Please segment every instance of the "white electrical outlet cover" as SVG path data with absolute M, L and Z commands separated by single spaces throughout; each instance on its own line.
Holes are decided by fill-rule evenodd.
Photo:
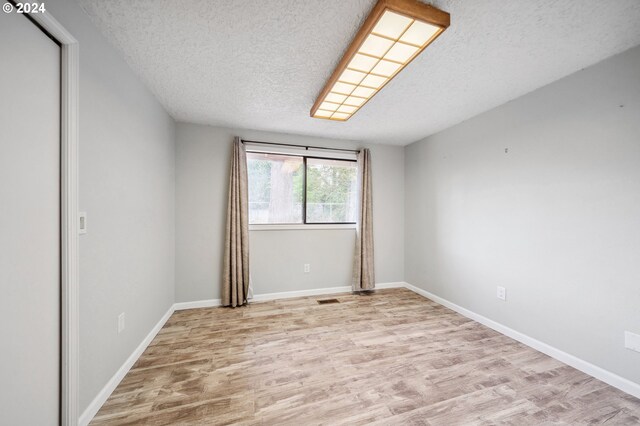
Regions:
M 506 290 L 504 287 L 498 286 L 497 289 L 497 295 L 496 293 L 497 298 L 501 299 L 502 300 L 506 300 Z
M 627 331 L 625 331 L 625 347 L 628 349 L 634 350 L 635 351 L 640 352 L 640 335 Z
M 125 313 L 122 313 L 118 315 L 118 333 L 121 333 L 125 328 Z

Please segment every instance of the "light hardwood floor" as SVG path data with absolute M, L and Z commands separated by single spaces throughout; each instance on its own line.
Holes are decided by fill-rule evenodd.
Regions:
M 405 289 L 379 290 L 368 296 L 334 295 L 342 303 L 319 305 L 316 301 L 330 296 L 309 297 L 258 303 L 240 309 L 208 308 L 175 312 L 93 420 L 94 425 L 151 424 L 189 424 L 334 425 L 346 424 L 415 425 L 494 424 L 640 424 L 640 401 L 591 377 Z

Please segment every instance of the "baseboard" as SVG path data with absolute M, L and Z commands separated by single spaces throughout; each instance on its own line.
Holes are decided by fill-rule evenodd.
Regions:
M 221 306 L 221 299 L 206 299 L 208 300 L 203 300 L 188 302 L 178 302 L 174 304 L 174 310 L 178 311 L 179 310 L 191 309 L 198 308 L 203 308 L 216 307 Z
M 376 284 L 376 289 L 380 289 L 399 288 L 406 288 L 407 283 L 403 282 L 390 282 L 388 283 L 380 283 Z
M 330 287 L 296 291 L 271 293 L 255 295 L 251 300 L 255 302 L 290 298 L 310 296 L 345 293 L 349 293 L 353 290 L 351 286 L 339 286 L 337 287 Z M 392 282 L 388 283 L 376 283 L 376 289 L 397 288 L 405 287 L 405 282 Z
M 623 391 L 637 398 L 640 398 L 640 384 L 631 381 L 620 376 L 552 346 L 515 330 L 495 321 L 476 313 L 420 288 L 414 286 L 408 283 L 404 283 L 405 288 L 413 291 L 439 304 L 455 311 L 462 315 L 486 326 L 570 366 Z
M 351 286 L 339 286 L 332 287 L 293 291 L 257 294 L 250 301 L 258 302 L 299 297 L 322 295 L 331 294 L 348 293 L 352 291 Z M 186 302 L 179 302 L 174 304 L 175 311 L 180 310 L 199 308 L 204 308 L 221 306 L 221 299 L 207 299 L 198 301 Z M 391 282 L 387 283 L 380 283 L 376 284 L 376 289 L 397 288 L 401 288 L 405 287 L 405 282 Z
M 343 293 L 351 292 L 351 286 L 341 286 L 337 287 L 330 287 L 305 290 L 260 294 L 257 294 L 250 300 L 256 302 L 290 298 L 310 296 Z
M 93 400 L 81 415 L 78 422 L 79 426 L 87 426 L 93 418 L 131 368 L 139 358 L 161 329 L 174 312 L 174 305 L 172 305 L 139 345 L 131 354 L 124 363 Z

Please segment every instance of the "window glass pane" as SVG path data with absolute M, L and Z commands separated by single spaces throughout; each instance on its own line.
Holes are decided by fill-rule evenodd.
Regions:
M 249 224 L 302 223 L 303 177 L 303 159 L 299 157 L 275 154 L 253 153 L 247 153 L 249 200 Z
M 356 174 L 357 166 L 356 162 L 340 160 L 307 158 L 307 202 L 306 209 L 307 223 L 347 223 L 356 221 L 357 191 Z

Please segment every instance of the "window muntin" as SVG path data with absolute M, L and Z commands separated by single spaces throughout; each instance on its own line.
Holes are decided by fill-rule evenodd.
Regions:
M 273 153 L 247 152 L 249 199 L 249 223 L 253 225 L 264 224 L 349 224 L 356 222 L 357 194 L 357 163 L 352 160 L 310 157 Z

